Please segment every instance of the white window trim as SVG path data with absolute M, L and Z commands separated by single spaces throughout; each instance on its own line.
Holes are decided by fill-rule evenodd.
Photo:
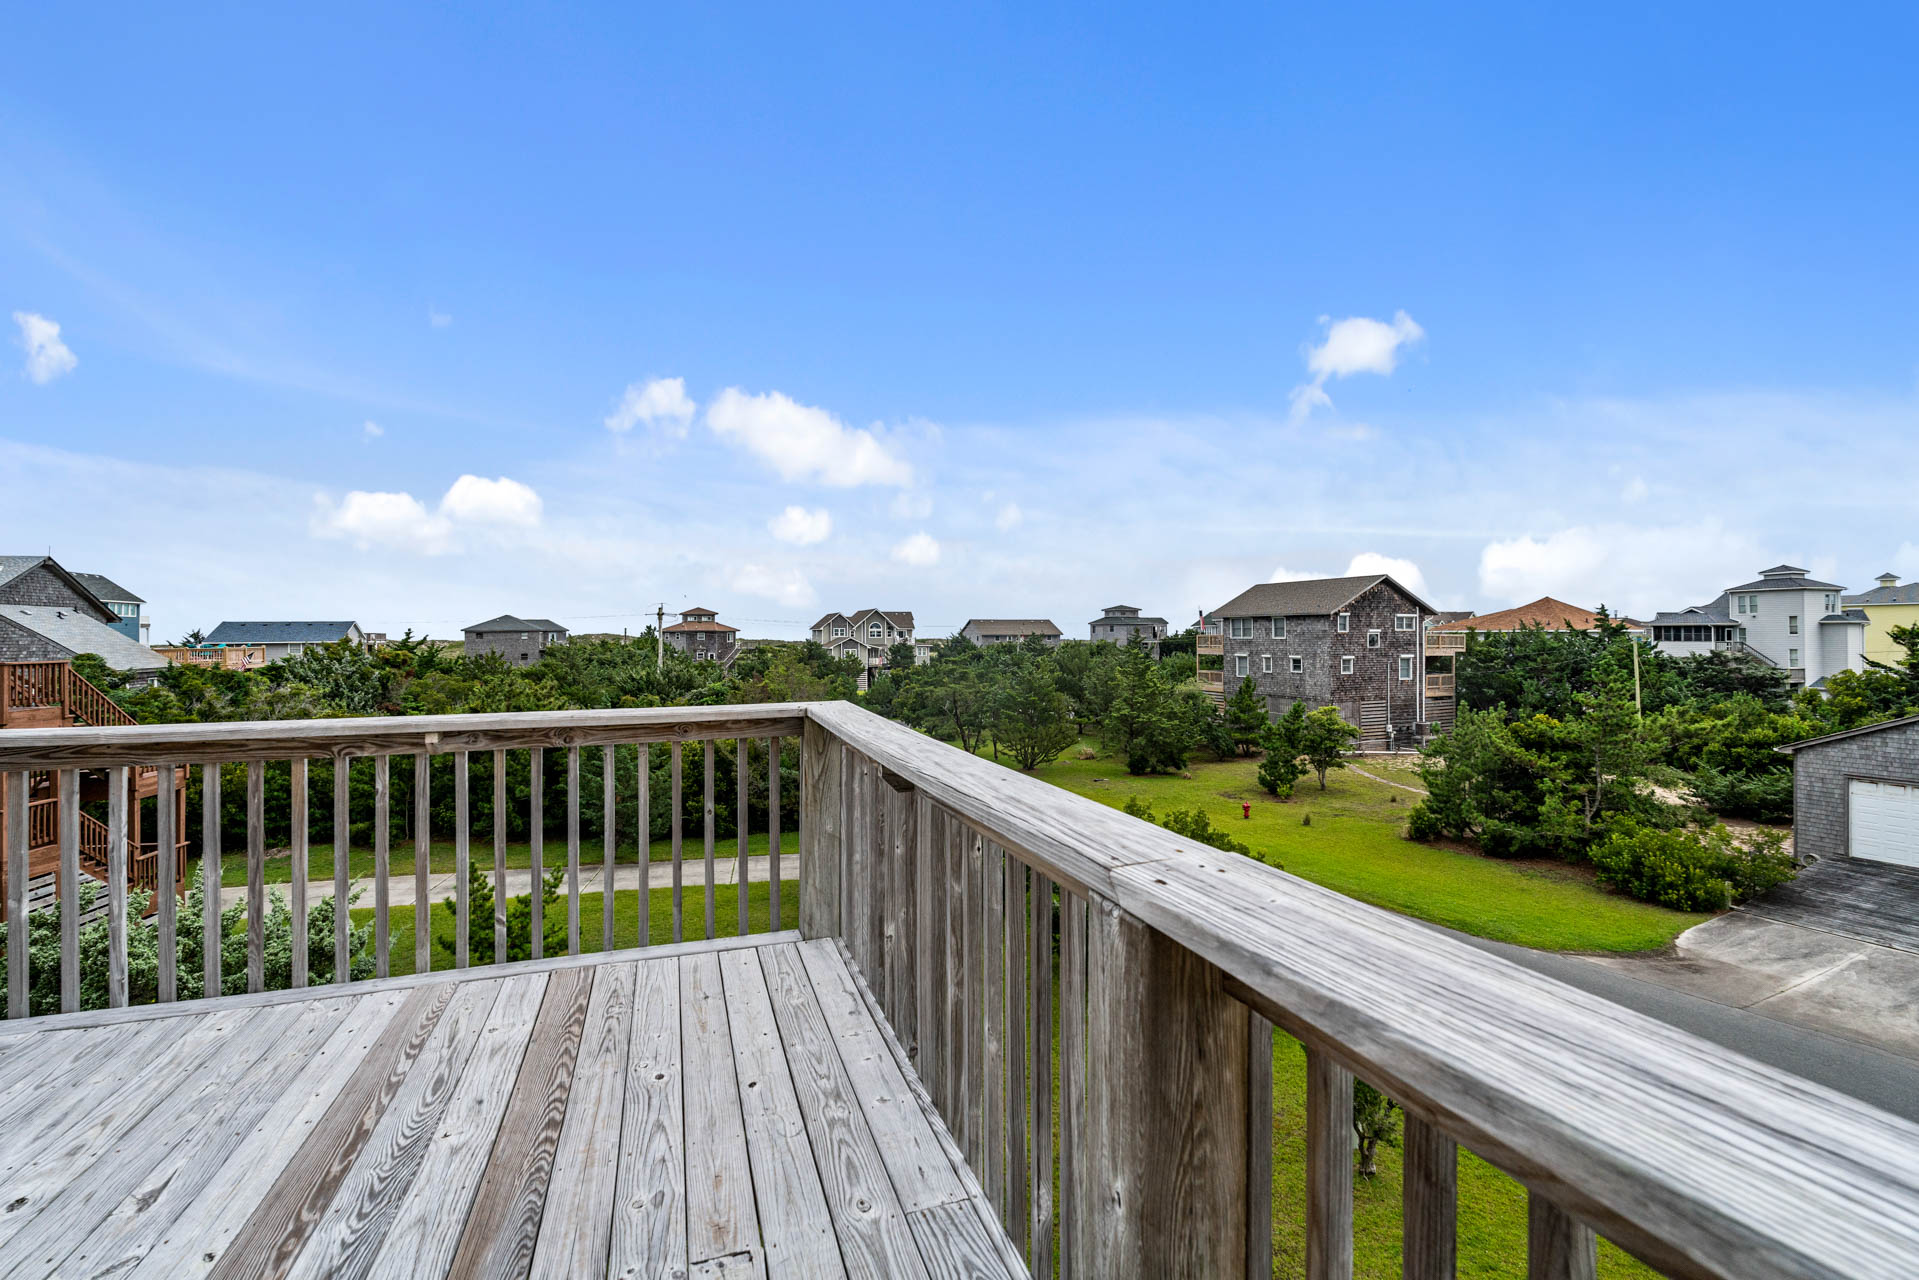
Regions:
M 1355 668 L 1355 658 L 1351 655 L 1341 655 L 1340 660 L 1340 675 L 1350 675 L 1354 674 Z
M 1800 635 L 1800 615 L 1789 615 L 1787 621 L 1787 630 L 1789 635 Z
M 1235 665 L 1234 676 L 1241 678 L 1246 677 L 1249 673 L 1249 655 L 1245 653 L 1235 654 Z
M 1343 612 L 1337 615 L 1336 624 L 1336 630 L 1340 633 L 1346 633 L 1350 631 L 1350 613 Z
M 1412 632 L 1416 630 L 1416 614 L 1395 614 L 1395 631 L 1402 632 Z
M 1399 659 L 1399 680 L 1403 682 L 1410 682 L 1415 679 L 1414 662 L 1414 656 L 1409 654 L 1400 654 Z
M 1271 674 L 1273 670 L 1271 654 L 1261 654 L 1261 674 Z
M 1367 649 L 1377 649 L 1383 647 L 1383 636 L 1381 631 L 1377 629 L 1369 629 L 1367 633 Z
M 1272 638 L 1286 638 L 1287 632 L 1285 617 L 1273 617 L 1269 620 Z
M 1303 658 L 1299 655 L 1289 655 L 1289 672 L 1296 674 L 1303 673 Z
M 1228 638 L 1239 639 L 1250 639 L 1252 630 L 1252 619 L 1239 617 L 1227 619 L 1228 633 Z

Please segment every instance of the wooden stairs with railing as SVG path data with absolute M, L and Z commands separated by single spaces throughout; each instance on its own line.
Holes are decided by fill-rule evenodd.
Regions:
M 65 661 L 0 662 L 0 730 L 133 725 L 140 723 Z M 29 775 L 26 829 L 30 910 L 51 905 L 57 897 L 60 856 L 60 818 L 62 774 L 37 771 Z M 107 825 L 79 806 L 106 800 L 108 791 L 107 774 L 74 770 L 75 804 L 78 861 L 83 874 L 104 884 L 109 876 L 110 833 Z M 158 845 L 143 843 L 137 817 L 127 837 L 127 885 L 149 891 L 148 915 L 158 908 Z M 141 801 L 158 796 L 159 768 L 146 766 L 129 772 L 130 813 L 139 814 Z M 183 832 L 186 770 L 176 765 L 176 832 Z M 6 867 L 0 864 L 0 920 L 4 916 Z M 5 793 L 0 791 L 0 831 L 7 823 Z M 185 840 L 180 839 L 174 866 L 184 868 Z M 101 895 L 91 915 L 104 913 L 107 904 Z M 176 871 L 175 893 L 183 888 L 183 876 Z

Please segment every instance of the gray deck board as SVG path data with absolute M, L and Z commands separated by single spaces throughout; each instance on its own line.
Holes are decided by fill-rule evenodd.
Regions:
M 0 1131 L 0 1167 L 27 1200 L 0 1220 L 0 1277 L 47 1275 L 295 1277 L 605 1275 L 610 1277 L 1020 1275 L 991 1212 L 859 977 L 833 942 L 797 946 L 789 933 L 606 956 L 591 964 L 485 966 L 438 975 L 202 1002 L 139 1021 L 115 1017 L 0 1038 L 0 1070 L 25 1122 Z

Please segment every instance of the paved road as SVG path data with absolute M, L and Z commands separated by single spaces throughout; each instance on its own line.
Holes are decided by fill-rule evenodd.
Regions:
M 1622 974 L 1584 957 L 1542 952 L 1445 930 L 1460 940 L 1677 1027 L 1752 1058 L 1826 1086 L 1919 1123 L 1919 1062 L 1742 1009 L 1719 1003 Z

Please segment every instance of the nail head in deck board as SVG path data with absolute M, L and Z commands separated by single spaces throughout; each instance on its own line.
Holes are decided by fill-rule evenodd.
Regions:
M 754 1192 L 747 1152 L 738 1082 L 718 956 L 709 954 L 683 956 L 680 966 L 687 1206 L 687 1256 L 693 1267 L 739 1255 L 738 1274 L 764 1274 L 764 1251 L 757 1227 Z
M 509 1096 L 543 1000 L 548 975 L 535 973 L 508 978 L 462 1074 L 437 1132 L 380 1245 L 374 1268 L 377 1274 L 401 1276 L 441 1276 L 449 1267 L 505 1112 L 498 1099 Z
M 1326 1054 L 1309 1046 L 1307 1050 L 1307 1177 L 1306 1273 L 1308 1280 L 1349 1280 L 1353 1271 L 1352 1186 L 1355 1137 L 1351 1123 L 1354 1076 Z
M 449 1280 L 476 1280 L 524 1276 L 532 1260 L 593 983 L 592 968 L 576 967 L 552 971 L 517 1077 L 449 1271 Z
M 759 958 L 754 951 L 736 951 L 719 958 L 745 1133 L 745 1146 L 752 1177 L 759 1226 L 769 1273 L 782 1276 L 842 1277 L 846 1274 L 820 1177 L 806 1131 Z
M 460 982 L 427 1042 L 340 1183 L 287 1273 L 294 1280 L 354 1280 L 367 1275 L 382 1245 L 384 1233 L 415 1178 L 478 1037 L 503 986 L 498 979 Z
M 415 755 L 414 789 L 415 859 L 414 869 L 415 889 L 414 931 L 415 935 L 415 971 L 421 973 L 430 972 L 432 955 L 431 938 L 430 858 L 431 822 L 429 756 L 423 752 Z
M 635 996 L 607 1276 L 614 1280 L 640 1280 L 685 1274 L 687 1265 L 686 1194 L 680 998 L 680 958 L 639 961 L 636 973 Z
M 835 1224 L 848 1274 L 857 1277 L 921 1277 L 926 1273 L 880 1153 L 859 1106 L 796 947 L 782 944 L 759 951 L 809 1136 Z
M 1528 1280 L 1596 1280 L 1596 1238 L 1592 1230 L 1534 1191 L 1528 1198 Z
M 276 1178 L 210 1274 L 221 1280 L 284 1275 L 406 1077 L 408 1068 L 420 1054 L 453 994 L 453 984 L 444 983 L 415 988 L 290 1162 Z
M 618 1166 L 621 1121 L 634 1001 L 634 964 L 612 962 L 596 968 L 573 1077 L 530 1272 L 535 1277 L 603 1276 L 607 1273 Z
M 797 951 L 847 1075 L 850 1093 L 862 1110 L 903 1209 L 908 1212 L 967 1198 L 967 1194 L 936 1138 L 934 1131 L 862 998 L 834 940 L 822 939 L 799 944 Z
M 1457 1169 L 1458 1153 L 1456 1144 L 1434 1125 L 1410 1111 L 1404 1117 L 1403 1152 L 1402 1227 L 1403 1280 L 1453 1280 L 1456 1270 Z

